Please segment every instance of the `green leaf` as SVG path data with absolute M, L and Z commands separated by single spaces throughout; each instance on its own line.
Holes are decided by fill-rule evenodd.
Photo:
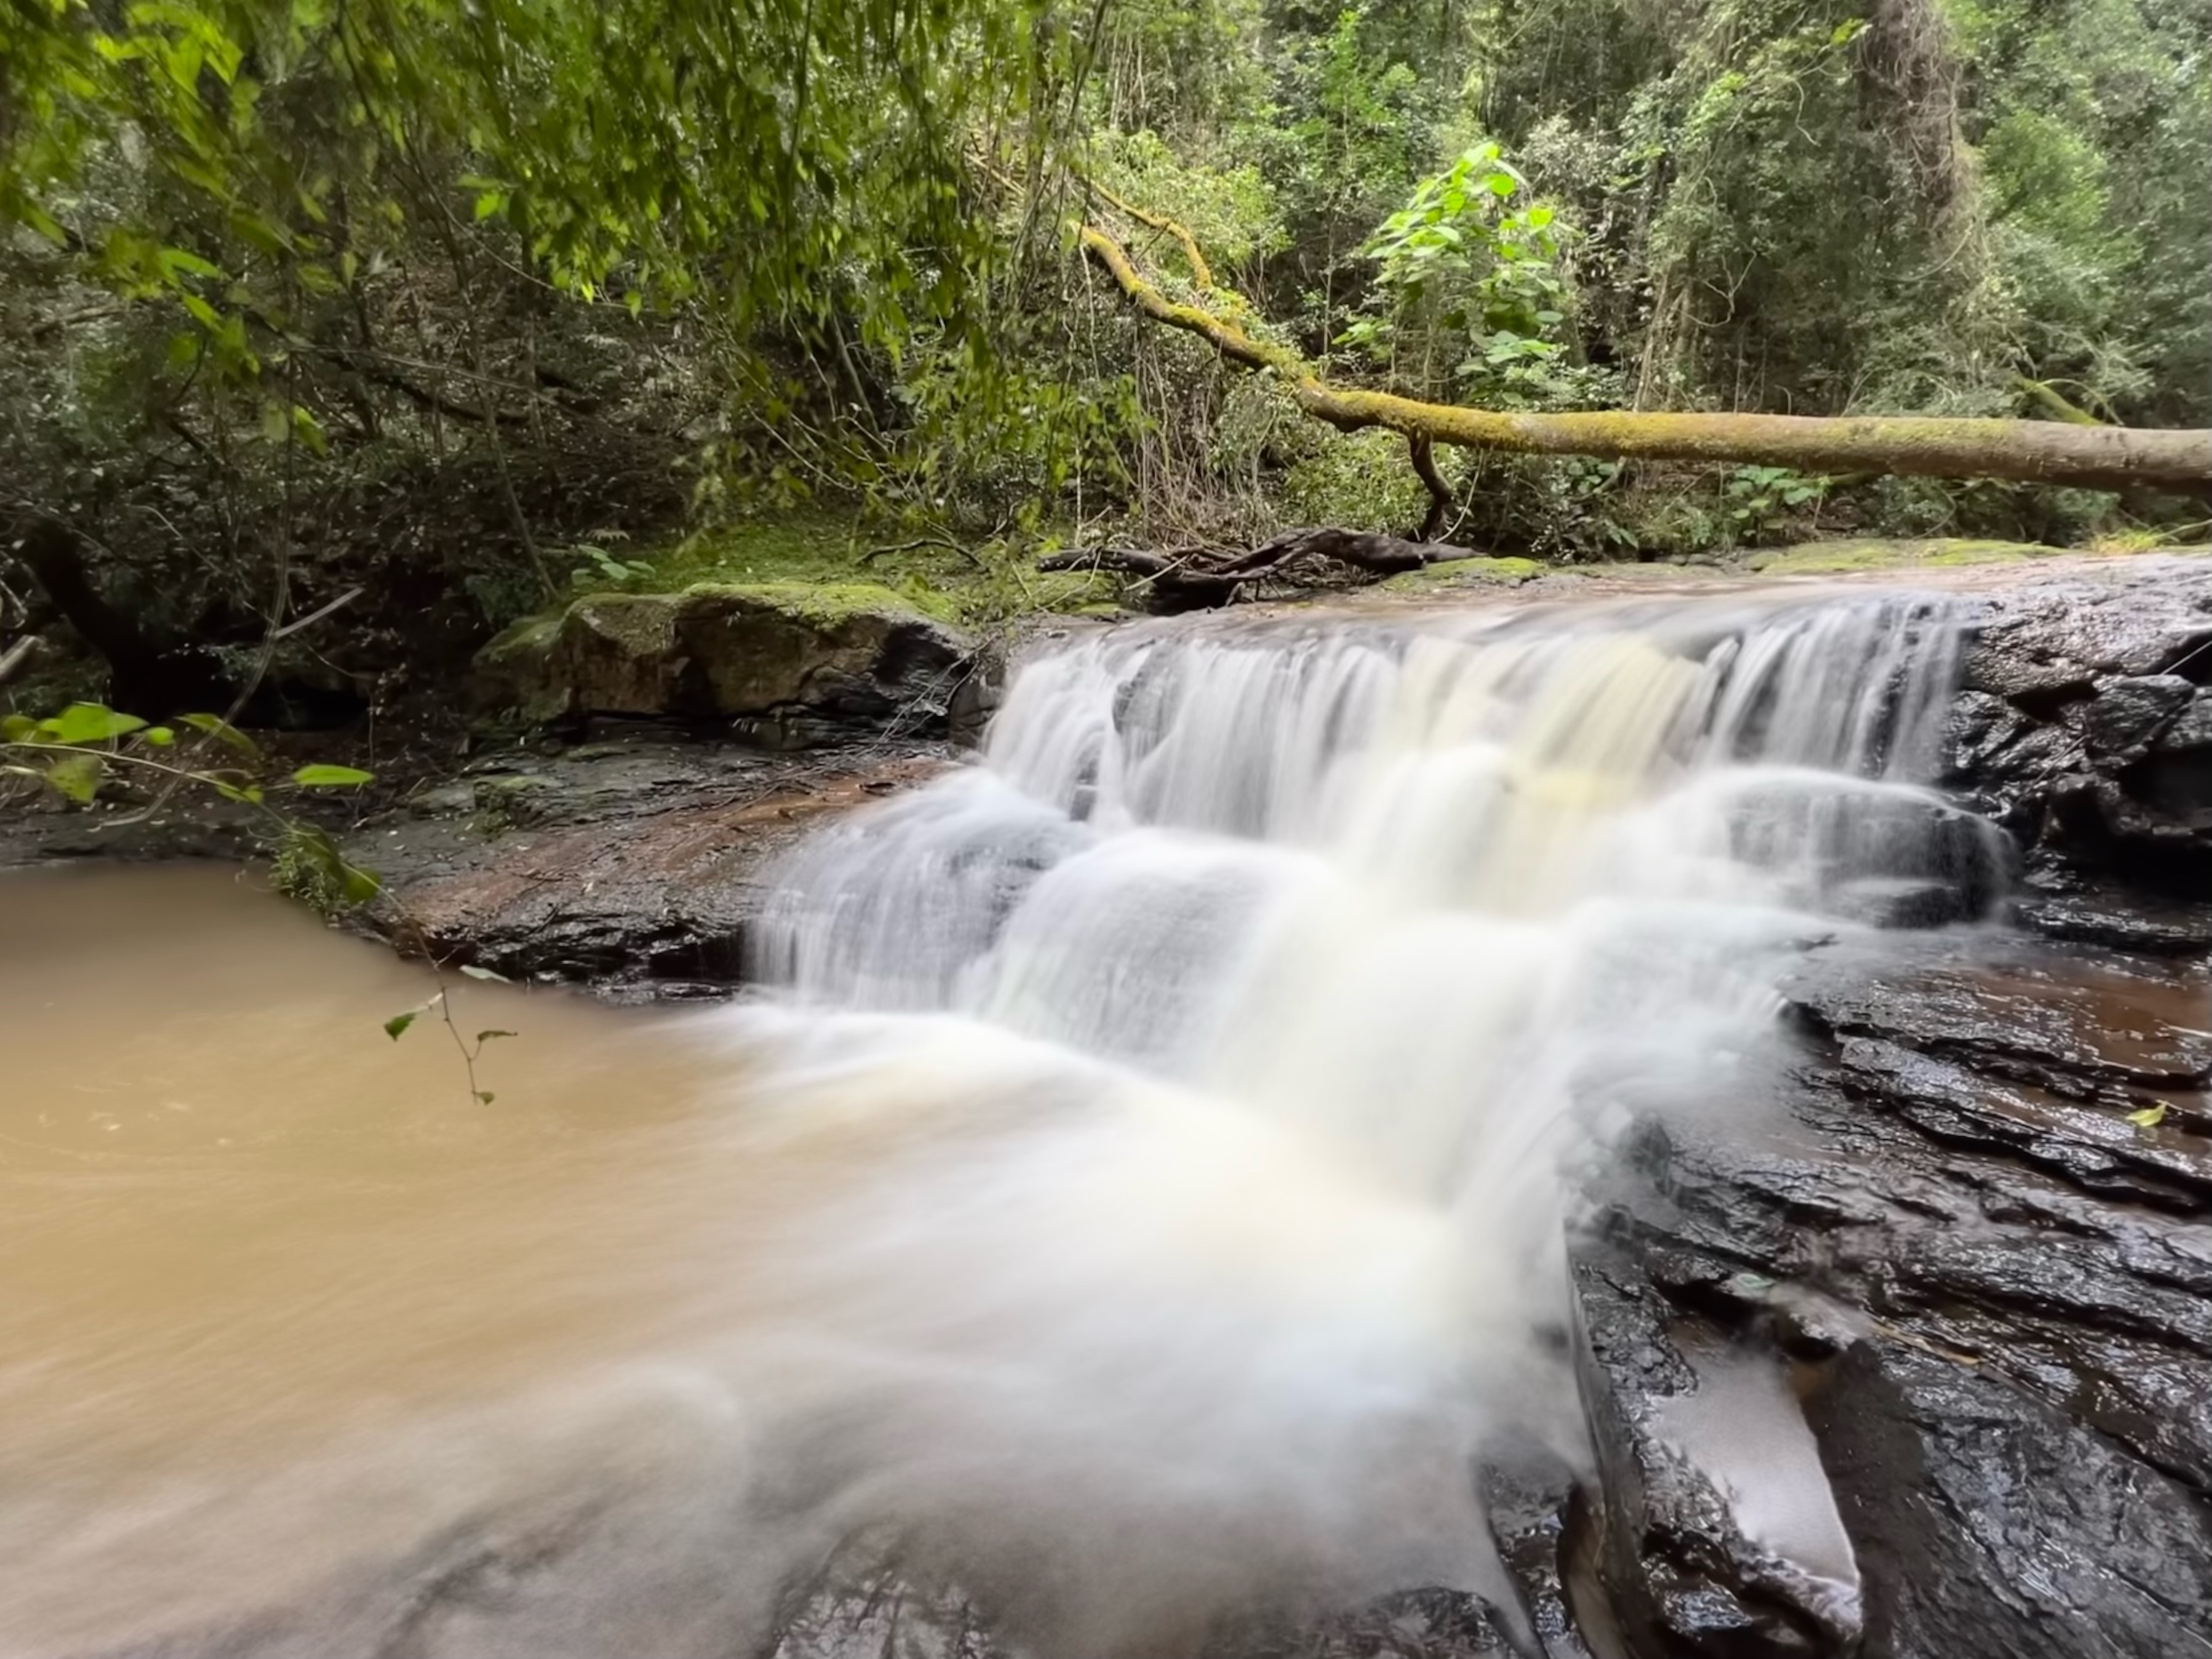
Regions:
M 487 1105 L 493 1103 L 495 1097 L 493 1092 L 486 1091 L 479 1091 L 475 1093 L 475 1097 L 480 1103 Z
M 146 721 L 133 716 L 120 714 L 96 703 L 81 702 L 70 705 L 61 714 L 39 723 L 39 731 L 50 740 L 61 744 L 76 744 L 106 741 L 145 727 Z
M 173 728 L 164 726 L 149 727 L 137 734 L 141 740 L 155 747 L 168 747 L 173 744 L 176 737 Z
M 38 723 L 27 716 L 14 714 L 0 716 L 0 742 L 21 743 L 30 739 L 36 732 Z
M 396 1042 L 418 1018 L 422 1011 L 418 1009 L 408 1011 L 394 1016 L 384 1022 L 383 1028 L 388 1037 Z
M 292 774 L 291 782 L 302 787 L 354 787 L 373 781 L 373 774 L 354 768 L 327 764 L 311 764 L 299 769 Z
M 210 262 L 185 250 L 174 247 L 161 247 L 155 257 L 163 275 L 173 283 L 181 274 L 212 279 L 222 275 L 219 268 Z
M 201 774 L 205 781 L 224 799 L 244 804 L 261 805 L 264 799 L 264 790 L 253 784 L 233 785 L 210 774 Z
M 2155 1128 L 2162 1123 L 2168 1115 L 2170 1108 L 2167 1103 L 2161 1102 L 2145 1109 L 2125 1115 L 2129 1122 L 2141 1128 Z
M 45 774 L 46 781 L 67 799 L 79 805 L 89 805 L 94 800 L 104 774 L 104 765 L 96 755 L 78 753 L 55 760 Z
M 515 1031 L 495 1029 L 479 1031 L 476 1036 L 476 1041 L 479 1046 L 490 1040 L 514 1037 L 519 1036 Z
M 185 714 L 178 718 L 195 730 L 211 736 L 238 752 L 258 759 L 261 754 L 258 745 L 244 733 L 220 717 L 210 714 Z
M 464 964 L 459 970 L 465 975 L 476 980 L 512 983 L 506 976 L 494 970 L 475 964 Z

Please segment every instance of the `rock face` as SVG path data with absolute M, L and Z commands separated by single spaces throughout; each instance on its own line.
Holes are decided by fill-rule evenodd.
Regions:
M 909 735 L 940 733 L 974 652 L 965 636 L 884 588 L 763 583 L 757 586 L 702 586 L 675 594 L 594 594 L 578 599 L 559 613 L 517 623 L 487 646 L 477 662 L 486 699 L 539 723 L 594 715 L 670 718 L 718 726 L 745 741 L 769 749 L 802 748 L 886 729 Z
M 2009 831 L 2057 887 L 2085 876 L 2120 875 L 2127 886 L 2179 896 L 2212 896 L 2212 560 L 2189 558 L 2143 561 L 2023 585 L 1989 596 L 1955 713 L 1952 787 Z
M 495 756 L 348 839 L 348 853 L 384 879 L 386 896 L 355 921 L 398 943 L 522 978 L 583 982 L 615 994 L 669 997 L 728 994 L 742 976 L 748 933 L 765 902 L 759 872 L 809 830 L 939 770 L 949 759 L 943 745 L 883 741 L 862 751 L 801 756 L 764 754 L 640 730 L 615 741 Z
M 1798 1040 L 1758 1090 L 1786 1104 L 1762 1130 L 1645 1126 L 1579 1267 L 1598 1426 L 1611 1459 L 1669 1467 L 1650 1427 L 1652 1399 L 1684 1391 L 1694 1349 L 1710 1347 L 1787 1379 L 1814 1437 L 1856 1559 L 1867 1656 L 2170 1655 L 2199 1650 L 2212 1617 L 2212 1040 L 2202 1025 L 2209 992 L 2200 968 L 2038 943 L 1932 937 L 1920 959 L 1872 965 L 1835 949 L 1814 951 L 1795 990 Z M 1848 1630 L 1744 1545 L 1736 1510 L 1687 1501 L 1711 1486 L 1691 1474 L 1642 1491 L 1609 1482 L 1607 1510 L 1627 1536 L 1607 1558 L 1618 1603 L 1643 1612 L 1638 1653 L 1851 1653 Z
M 1986 592 L 1954 714 L 1949 790 L 2008 830 L 2024 854 L 2018 931 L 1893 933 L 1879 954 L 1833 941 L 1808 951 L 1791 994 L 1792 1038 L 1727 1111 L 1643 1120 L 1604 1189 L 1575 1265 L 1585 1395 L 1604 1478 L 1597 1567 L 1629 1654 L 1940 1659 L 2212 1653 L 2212 564 L 2192 558 L 2070 572 Z M 1729 1405 L 1725 1435 L 1684 1431 L 1716 1358 L 1765 1382 Z M 1732 1443 L 1802 1444 L 1808 1435 L 1818 1464 L 1780 1483 L 1729 1468 Z M 1809 1498 L 1848 1538 L 1848 1572 L 1817 1558 L 1833 1554 Z

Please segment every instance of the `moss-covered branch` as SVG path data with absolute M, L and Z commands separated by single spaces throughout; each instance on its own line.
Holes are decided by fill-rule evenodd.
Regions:
M 1553 414 L 1501 412 L 1419 401 L 1389 393 L 1339 387 L 1321 380 L 1297 352 L 1254 337 L 1238 325 L 1198 306 L 1176 302 L 1140 274 L 1122 244 L 1093 225 L 1079 230 L 1083 249 L 1112 276 L 1126 297 L 1152 320 L 1196 334 L 1241 367 L 1281 375 L 1302 410 L 1344 431 L 1382 426 L 1410 440 L 1509 453 L 1784 465 L 1809 472 L 1869 471 L 1952 477 L 1992 477 L 2101 489 L 2147 485 L 2200 495 L 2212 493 L 2212 430 L 2160 430 L 2035 421 L 1873 416 L 1820 417 L 1756 414 L 1680 414 L 1603 411 Z

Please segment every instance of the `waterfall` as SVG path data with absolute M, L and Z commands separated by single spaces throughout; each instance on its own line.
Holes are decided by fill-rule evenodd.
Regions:
M 777 1245 L 791 1263 L 809 1409 L 869 1424 L 852 1459 L 849 1518 L 927 1534 L 947 1570 L 1055 1650 L 1156 1651 L 1226 1608 L 1296 1591 L 1322 1597 L 1429 1582 L 1495 1587 L 1470 1468 L 1486 1443 L 1524 1435 L 1579 1455 L 1579 1416 L 1564 1362 L 1565 1250 L 1577 1182 L 1635 1112 L 1731 1107 L 1775 1025 L 1779 975 L 1808 943 L 1848 931 L 1977 922 L 2003 899 L 2006 838 L 1929 789 L 1958 665 L 1960 625 L 1945 600 L 1861 592 L 1381 616 L 1128 625 L 1043 647 L 1019 663 L 979 762 L 812 838 L 784 862 L 753 952 L 779 1006 L 737 1016 L 756 1047 L 762 1144 L 859 1159 L 872 1174 Z

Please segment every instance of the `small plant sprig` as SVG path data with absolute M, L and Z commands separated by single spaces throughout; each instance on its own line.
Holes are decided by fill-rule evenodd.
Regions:
M 434 1012 L 439 1016 L 463 1061 L 469 1093 L 478 1104 L 489 1105 L 495 1100 L 495 1093 L 479 1087 L 475 1066 L 489 1042 L 517 1036 L 512 1030 L 488 1029 L 477 1031 L 472 1040 L 465 1037 L 453 1015 L 450 988 L 444 981 L 434 957 L 425 957 L 439 981 L 438 989 L 424 1003 L 395 1015 L 384 1023 L 383 1029 L 390 1039 L 396 1043 L 422 1014 Z M 472 964 L 464 964 L 459 972 L 476 980 L 509 983 L 506 977 L 491 969 Z

